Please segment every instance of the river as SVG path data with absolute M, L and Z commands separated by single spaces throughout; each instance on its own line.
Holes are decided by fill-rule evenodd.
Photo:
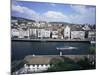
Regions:
M 12 60 L 17 60 L 22 59 L 27 55 L 34 55 L 32 54 L 37 55 L 59 55 L 59 51 L 55 48 L 59 47 L 68 46 L 77 47 L 77 50 L 65 50 L 62 52 L 64 56 L 65 55 L 85 55 L 89 54 L 89 50 L 90 44 L 86 42 L 49 42 L 45 41 L 39 42 L 35 41 L 29 42 L 31 41 L 12 41 L 11 48 L 11 52 Z

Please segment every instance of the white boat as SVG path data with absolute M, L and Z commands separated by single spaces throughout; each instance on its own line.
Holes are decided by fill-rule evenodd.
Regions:
M 91 41 L 91 44 L 95 44 L 97 42 L 95 41 Z
M 34 56 L 35 56 L 35 54 L 31 55 Z
M 68 47 L 58 47 L 55 49 L 60 50 L 67 50 L 78 49 L 75 47 L 70 47 L 66 46 Z

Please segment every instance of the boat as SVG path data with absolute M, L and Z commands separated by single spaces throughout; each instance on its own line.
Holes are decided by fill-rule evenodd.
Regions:
M 91 44 L 95 44 L 97 42 L 95 41 L 91 41 Z
M 35 56 L 35 54 L 31 55 L 34 56 Z
M 69 46 L 71 47 L 66 46 L 64 47 L 58 47 L 55 49 L 60 50 L 69 50 L 76 49 L 78 48 L 74 47 Z

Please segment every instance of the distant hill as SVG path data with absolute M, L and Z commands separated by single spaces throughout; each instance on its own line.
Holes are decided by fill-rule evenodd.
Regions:
M 35 20 L 28 19 L 19 17 L 11 16 L 11 19 L 14 20 L 23 20 L 27 21 L 36 22 Z
M 67 24 L 71 24 L 72 23 L 62 22 L 48 22 L 51 24 L 63 24 L 63 25 Z

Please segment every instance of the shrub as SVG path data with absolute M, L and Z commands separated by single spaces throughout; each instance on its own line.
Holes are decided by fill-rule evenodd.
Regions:
M 57 61 L 50 64 L 52 65 L 48 70 L 48 72 L 52 72 L 61 71 L 65 71 L 78 70 L 80 69 L 79 65 L 78 65 L 73 61 L 71 59 L 67 59 L 66 57 L 66 60 L 63 56 L 62 59 L 63 57 L 64 61 Z
M 88 69 L 95 69 L 96 65 L 95 66 L 95 61 L 93 61 L 94 63 L 93 65 L 90 60 L 86 57 L 85 58 L 78 61 L 77 64 L 80 65 L 81 69 L 85 70 Z
M 96 54 L 96 48 L 94 47 L 90 47 L 89 52 L 90 50 L 90 54 Z

